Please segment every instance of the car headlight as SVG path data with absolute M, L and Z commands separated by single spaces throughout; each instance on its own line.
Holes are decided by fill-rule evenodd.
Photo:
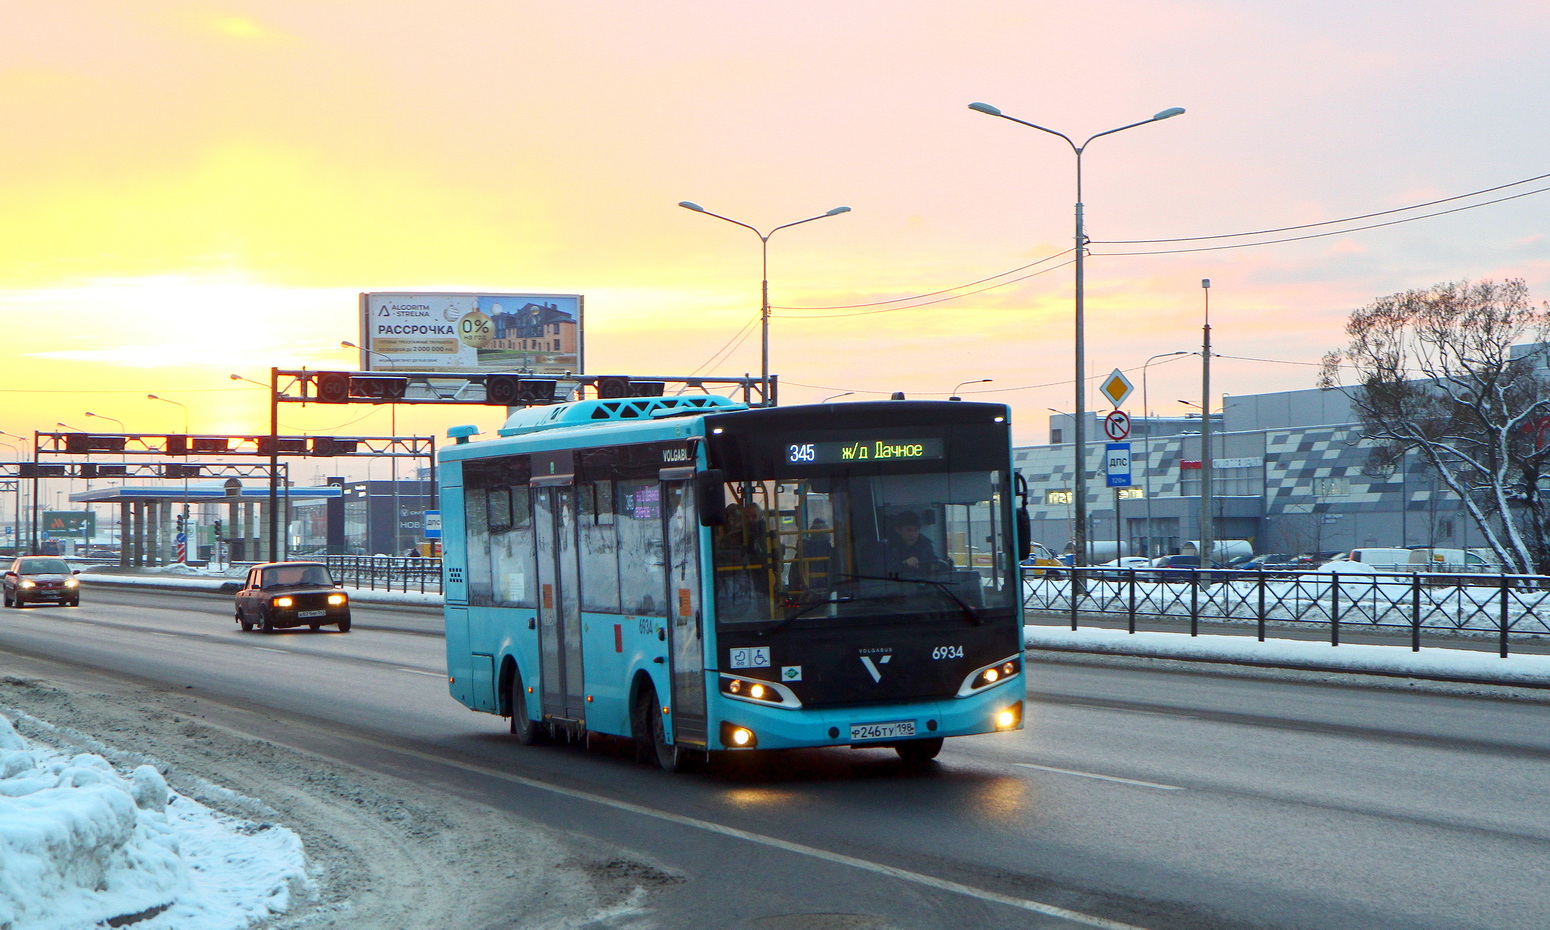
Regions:
M 347 596 L 341 593 L 330 594 L 327 599 L 327 603 L 331 606 L 341 606 L 347 604 Z
M 67 588 L 76 588 L 79 584 L 78 579 L 74 577 L 65 578 L 64 585 Z
M 32 588 L 36 587 L 36 582 L 29 579 L 25 579 L 20 582 L 20 587 L 25 588 Z
M 277 608 L 289 608 L 293 606 L 294 602 L 293 598 L 286 596 L 273 598 L 272 605 Z

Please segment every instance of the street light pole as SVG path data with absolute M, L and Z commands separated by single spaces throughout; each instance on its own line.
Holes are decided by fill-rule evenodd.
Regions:
M 1153 468 L 1153 462 L 1150 455 L 1150 442 L 1151 438 L 1150 417 L 1147 382 L 1147 367 L 1158 358 L 1173 357 L 1190 354 L 1182 349 L 1174 352 L 1157 354 L 1147 359 L 1142 366 L 1143 376 L 1143 402 L 1142 419 L 1145 431 L 1144 438 L 1145 493 L 1147 501 L 1147 557 L 1152 556 L 1151 535 L 1154 530 L 1150 478 Z
M 1081 566 L 1087 563 L 1086 492 L 1087 467 L 1086 456 L 1085 391 L 1086 386 L 1084 305 L 1085 293 L 1085 253 L 1086 243 L 1082 196 L 1082 155 L 1087 146 L 1097 138 L 1185 113 L 1184 108 L 1174 107 L 1160 111 L 1150 118 L 1095 134 L 1080 145 L 1064 133 L 1007 115 L 994 106 L 979 101 L 968 105 L 972 110 L 1001 118 L 1060 137 L 1069 144 L 1076 158 L 1076 188 L 1074 252 L 1075 274 L 1074 314 L 1075 318 L 1075 417 L 1073 441 L 1075 446 L 1075 506 L 1076 520 L 1074 565 Z
M 189 427 L 189 408 L 182 403 L 152 394 L 148 394 L 146 399 L 159 401 L 179 406 L 183 410 L 184 418 L 184 425 L 183 434 L 185 447 L 184 462 L 184 495 L 182 503 L 182 509 L 185 527 L 185 533 L 190 510 L 189 501 L 189 486 L 187 474 L 188 460 Z M 187 558 L 187 545 L 185 537 L 184 562 Z
M 23 551 L 21 530 L 22 526 L 22 507 L 23 503 L 22 486 L 22 480 L 19 467 L 22 459 L 22 454 L 19 450 L 17 454 L 18 462 L 18 471 L 15 488 L 16 500 L 16 517 L 14 530 L 15 536 L 14 541 L 15 555 L 21 555 Z M 0 430 L 0 435 L 6 436 L 25 443 L 25 437 Z M 34 488 L 36 488 L 36 478 L 34 478 Z
M 397 465 L 396 401 L 389 399 L 390 411 L 390 428 L 393 438 L 391 457 L 392 506 L 393 510 L 393 541 L 390 547 L 389 557 L 398 557 L 401 553 L 399 546 L 401 539 L 401 519 Z M 381 352 L 359 346 L 352 342 L 346 340 L 339 343 L 342 348 L 352 348 L 384 358 L 396 369 L 396 364 L 393 358 Z M 368 480 L 367 497 L 367 507 L 370 508 L 370 489 Z
M 706 210 L 698 204 L 683 200 L 679 206 L 692 211 L 714 217 L 753 231 L 761 240 L 762 279 L 761 286 L 761 381 L 764 406 L 772 406 L 769 366 L 769 329 L 770 307 L 768 281 L 768 244 L 770 236 L 778 230 L 849 212 L 851 208 L 847 206 L 836 207 L 822 214 L 772 228 L 766 233 L 749 224 Z
M 986 378 L 976 380 L 960 382 L 953 390 L 952 394 L 948 398 L 949 401 L 961 401 L 962 399 L 958 394 L 959 390 L 966 385 L 971 384 L 975 384 L 992 383 L 994 379 Z
M 1201 279 L 1205 305 L 1203 332 L 1202 363 L 1201 497 L 1200 524 L 1200 550 L 1201 568 L 1210 568 L 1214 546 L 1213 541 L 1212 490 L 1211 486 L 1212 472 L 1211 408 L 1212 400 L 1210 383 L 1211 331 L 1209 320 L 1209 279 Z

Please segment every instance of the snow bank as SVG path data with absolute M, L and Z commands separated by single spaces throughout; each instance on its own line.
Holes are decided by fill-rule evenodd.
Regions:
M 288 909 L 293 887 L 306 887 L 304 855 L 298 837 L 282 827 L 234 821 L 171 791 L 156 768 L 143 764 L 124 777 L 99 755 L 82 754 L 71 757 L 23 739 L 5 716 L 0 716 L 0 926 L 12 930 L 72 930 L 96 926 L 115 918 L 149 915 L 133 924 L 140 930 L 227 930 Z
M 1550 655 L 1514 654 L 1504 660 L 1494 653 L 1460 649 L 1433 648 L 1414 653 L 1408 646 L 1348 644 L 1333 647 L 1327 642 L 1267 639 L 1264 643 L 1250 637 L 1226 635 L 1189 636 L 1178 633 L 1154 633 L 1092 628 L 1077 630 L 1046 626 L 1025 626 L 1025 645 L 1030 648 L 1164 658 L 1190 659 L 1265 666 L 1408 676 L 1444 680 L 1490 682 L 1509 685 L 1550 686 Z

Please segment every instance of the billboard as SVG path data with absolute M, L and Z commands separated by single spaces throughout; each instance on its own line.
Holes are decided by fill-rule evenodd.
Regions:
M 529 372 L 558 375 L 583 373 L 582 295 L 376 292 L 360 295 L 362 370 L 446 371 L 450 373 L 505 372 Z
M 90 509 L 85 511 L 44 511 L 41 516 L 42 522 L 41 526 L 46 538 L 72 537 L 86 539 L 92 538 L 96 531 L 96 513 Z

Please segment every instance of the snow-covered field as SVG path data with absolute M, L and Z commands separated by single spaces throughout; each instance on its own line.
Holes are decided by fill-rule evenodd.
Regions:
M 295 833 L 278 825 L 234 820 L 170 790 L 162 775 L 150 764 L 121 773 L 100 755 L 68 755 L 19 735 L 8 718 L 0 715 L 0 926 L 13 930 L 69 930 L 131 923 L 142 930 L 227 930 L 288 909 L 293 895 L 308 888 L 302 845 Z

